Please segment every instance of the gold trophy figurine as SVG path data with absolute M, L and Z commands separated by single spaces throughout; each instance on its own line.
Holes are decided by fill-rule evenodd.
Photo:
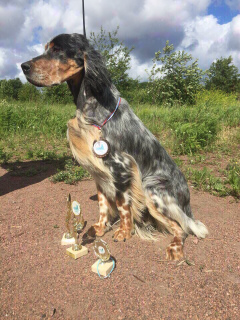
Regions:
M 87 254 L 88 253 L 88 249 L 84 246 L 82 246 L 79 242 L 79 235 L 83 229 L 84 229 L 85 225 L 82 213 L 81 214 L 81 209 L 80 205 L 77 201 L 73 201 L 71 205 L 71 209 L 74 214 L 73 223 L 73 233 L 75 241 L 71 248 L 68 248 L 66 251 L 67 254 L 75 259 L 77 259 L 82 256 Z
M 74 238 L 72 233 L 70 229 L 70 222 L 72 215 L 72 208 L 71 195 L 69 194 L 67 198 L 67 206 L 68 208 L 66 218 L 66 226 L 67 232 L 65 233 L 64 234 L 62 239 L 61 242 L 62 245 L 66 245 L 75 244 L 75 238 Z

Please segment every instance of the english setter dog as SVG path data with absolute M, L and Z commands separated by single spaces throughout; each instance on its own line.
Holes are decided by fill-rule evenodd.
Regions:
M 148 130 L 134 113 L 124 98 L 120 98 L 120 94 L 112 82 L 101 54 L 97 51 L 82 34 L 60 34 L 46 44 L 44 53 L 20 65 L 28 81 L 37 86 L 51 86 L 60 84 L 66 81 L 73 96 L 77 109 L 75 118 L 69 121 L 67 135 L 73 155 L 80 164 L 89 171 L 95 181 L 97 189 L 100 215 L 99 221 L 88 230 L 88 234 L 94 236 L 103 236 L 105 232 L 109 230 L 110 222 L 120 215 L 120 225 L 114 234 L 114 241 L 122 241 L 130 238 L 135 232 L 143 239 L 155 239 L 157 229 L 167 231 L 173 235 L 173 239 L 166 250 L 166 258 L 170 260 L 177 260 L 183 258 L 183 244 L 188 234 L 192 234 L 200 238 L 204 238 L 208 232 L 204 224 L 194 219 L 190 205 L 190 196 L 188 186 L 183 174 L 153 134 Z

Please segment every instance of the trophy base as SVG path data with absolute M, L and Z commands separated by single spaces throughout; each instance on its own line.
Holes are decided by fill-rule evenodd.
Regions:
M 73 237 L 69 239 L 65 238 L 66 233 L 64 233 L 64 234 L 61 241 L 61 245 L 68 245 L 75 244 L 75 238 Z
M 71 248 L 73 247 L 68 248 L 66 251 L 67 255 L 68 255 L 73 258 L 76 259 L 77 259 L 87 254 L 88 254 L 88 250 L 87 247 L 83 246 L 82 246 L 81 250 L 75 251 Z
M 98 259 L 92 266 L 91 268 L 92 272 L 97 273 L 97 275 L 99 270 L 99 272 L 100 275 L 106 277 L 111 271 L 113 267 L 113 261 L 111 260 L 109 260 L 101 264 L 101 262 L 98 267 L 98 272 L 97 270 L 97 266 L 99 261 Z

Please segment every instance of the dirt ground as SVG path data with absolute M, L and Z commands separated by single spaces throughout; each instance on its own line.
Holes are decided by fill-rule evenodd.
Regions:
M 104 236 L 117 263 L 115 269 L 110 278 L 103 280 L 91 271 L 91 266 L 97 259 L 92 250 L 92 244 L 87 244 L 89 254 L 75 261 L 65 254 L 66 247 L 60 245 L 65 228 L 65 218 L 67 209 L 66 198 L 70 192 L 73 200 L 80 201 L 88 229 L 98 219 L 98 208 L 94 181 L 84 181 L 75 186 L 70 186 L 63 183 L 52 184 L 48 178 L 54 171 L 54 164 L 47 164 L 42 161 L 34 164 L 46 169 L 34 177 L 12 176 L 4 167 L 0 168 L 0 191 L 1 197 L 0 208 L 1 230 L 1 300 L 0 319 L 34 320 L 41 319 L 85 320 L 118 319 L 133 320 L 137 319 L 166 320 L 179 319 L 210 320 L 219 319 L 230 320 L 239 319 L 240 310 L 240 205 L 232 198 L 218 198 L 207 193 L 197 192 L 190 186 L 192 207 L 196 218 L 205 223 L 210 233 L 207 239 L 195 243 L 194 238 L 189 236 L 185 244 L 185 255 L 188 263 L 171 262 L 165 261 L 165 249 L 170 240 L 169 236 L 163 237 L 157 242 L 146 242 L 134 236 L 125 243 L 115 243 L 112 238 L 113 230 Z

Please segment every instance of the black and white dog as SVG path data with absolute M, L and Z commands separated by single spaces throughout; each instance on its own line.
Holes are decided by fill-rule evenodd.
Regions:
M 120 227 L 115 231 L 114 236 L 115 241 L 127 240 L 135 231 L 141 238 L 154 239 L 155 231 L 160 229 L 172 233 L 174 237 L 166 252 L 166 258 L 174 261 L 183 257 L 183 244 L 188 234 L 193 234 L 200 238 L 204 238 L 208 232 L 205 226 L 199 221 L 194 220 L 191 209 L 189 190 L 184 176 L 159 142 L 145 127 L 116 89 L 111 80 L 102 57 L 89 43 L 85 37 L 79 34 L 60 34 L 47 43 L 43 54 L 22 64 L 23 71 L 28 81 L 37 86 L 51 86 L 67 81 L 77 107 L 76 117 L 68 122 L 68 138 L 73 155 L 81 165 L 89 171 L 94 179 L 97 185 L 100 214 L 100 220 L 87 231 L 91 235 L 103 236 L 105 232 L 109 230 L 109 224 L 118 214 L 120 218 Z

